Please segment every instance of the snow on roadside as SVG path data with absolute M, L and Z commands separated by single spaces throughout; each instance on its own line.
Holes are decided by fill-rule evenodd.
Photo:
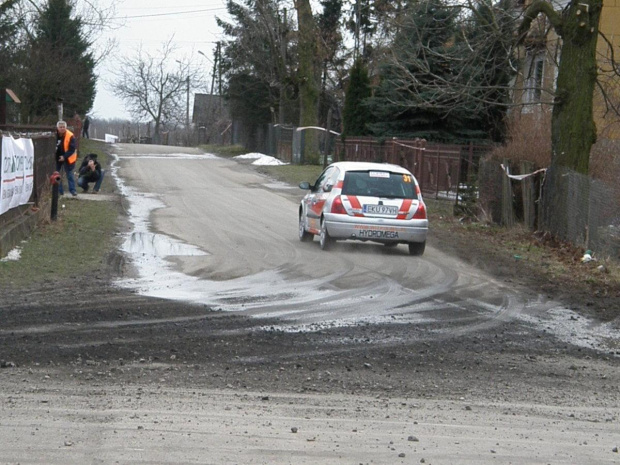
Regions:
M 21 258 L 21 249 L 20 247 L 16 247 L 10 251 L 9 252 L 6 257 L 0 258 L 0 262 L 17 261 Z
M 246 153 L 248 154 L 240 155 L 233 158 L 240 159 L 254 159 L 253 165 L 260 165 L 264 166 L 268 165 L 272 166 L 283 165 L 288 164 L 281 161 L 274 157 L 259 153 Z

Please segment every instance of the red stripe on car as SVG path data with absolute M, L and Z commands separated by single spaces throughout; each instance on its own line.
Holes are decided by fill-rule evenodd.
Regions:
M 347 195 L 349 202 L 354 210 L 354 216 L 359 217 L 364 217 L 362 206 L 356 196 Z
M 398 214 L 397 219 L 405 219 L 409 212 L 412 203 L 412 199 L 404 199 L 401 206 Z

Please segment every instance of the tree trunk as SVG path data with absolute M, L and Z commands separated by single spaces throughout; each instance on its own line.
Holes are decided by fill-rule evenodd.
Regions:
M 318 46 L 319 41 L 315 22 L 309 0 L 295 0 L 295 7 L 297 11 L 299 28 L 298 43 L 299 65 L 298 73 L 299 83 L 300 113 L 300 119 L 299 123 L 302 127 L 318 125 L 318 115 L 319 89 L 317 72 Z M 318 154 L 318 139 L 316 130 L 307 130 L 305 134 L 305 146 L 303 156 L 305 160 Z
M 589 157 L 591 148 L 596 140 L 596 128 L 593 117 L 593 96 L 597 75 L 596 49 L 598 36 L 598 26 L 603 0 L 586 0 L 579 2 L 573 0 L 568 8 L 564 13 L 560 35 L 563 39 L 552 118 L 552 165 L 563 166 L 584 174 L 588 174 Z

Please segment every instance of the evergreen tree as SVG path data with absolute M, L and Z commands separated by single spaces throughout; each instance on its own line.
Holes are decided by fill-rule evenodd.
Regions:
M 369 101 L 377 121 L 370 126 L 377 136 L 421 137 L 426 139 L 459 142 L 475 139 L 491 139 L 502 142 L 505 131 L 505 115 L 509 104 L 509 88 L 512 75 L 511 61 L 515 24 L 511 0 L 503 0 L 494 4 L 487 0 L 482 0 L 461 9 L 446 4 L 444 0 L 424 0 L 420 2 L 410 2 L 398 18 L 395 36 L 389 53 L 380 68 L 380 83 L 373 97 Z
M 321 3 L 323 10 L 318 16 L 317 21 L 319 28 L 323 45 L 324 57 L 323 55 L 321 86 L 321 95 L 319 113 L 320 126 L 326 126 L 332 123 L 327 121 L 331 109 L 338 106 L 333 94 L 329 92 L 329 85 L 330 75 L 334 75 L 339 64 L 338 53 L 342 45 L 342 37 L 340 29 L 340 24 L 342 13 L 343 0 L 322 0 Z
M 17 32 L 19 23 L 14 13 L 14 8 L 17 4 L 19 0 L 5 0 L 0 5 L 0 88 L 15 86 L 16 83 L 13 75 L 15 56 L 18 48 L 17 43 Z
M 56 116 L 58 101 L 62 99 L 65 115 L 69 117 L 76 113 L 83 115 L 92 108 L 95 96 L 96 76 L 94 72 L 95 63 L 90 44 L 84 37 L 82 19 L 78 16 L 73 16 L 73 6 L 69 0 L 49 0 L 38 16 L 30 46 L 30 57 L 24 79 L 25 94 L 24 105 L 28 120 L 32 122 L 53 120 Z
M 231 116 L 236 120 L 242 123 L 244 130 L 245 139 L 243 142 L 247 150 L 259 150 L 258 142 L 255 138 L 257 127 L 269 121 L 271 117 L 270 94 L 272 90 L 260 79 L 248 73 L 242 72 L 230 76 L 228 84 L 228 97 Z
M 355 62 L 350 73 L 350 78 L 345 97 L 343 116 L 344 136 L 363 135 L 367 135 L 369 132 L 366 126 L 370 121 L 370 113 L 368 107 L 364 104 L 371 95 L 371 88 L 368 70 L 364 64 L 363 60 L 358 58 Z
M 442 0 L 424 0 L 407 7 L 402 24 L 395 36 L 392 44 L 393 58 L 380 66 L 380 82 L 373 97 L 368 102 L 376 121 L 369 126 L 376 136 L 422 137 L 428 139 L 454 139 L 456 130 L 465 127 L 464 120 L 468 119 L 461 113 L 447 110 L 454 107 L 455 95 L 439 93 L 436 86 L 438 76 L 447 81 L 452 81 L 453 69 L 445 51 L 451 46 L 456 28 L 457 10 L 446 6 Z
M 218 18 L 218 24 L 231 39 L 224 42 L 222 66 L 226 79 L 230 82 L 238 73 L 242 82 L 252 75 L 254 79 L 252 88 L 262 82 L 262 90 L 256 95 L 247 95 L 240 98 L 252 101 L 257 99 L 259 95 L 266 98 L 267 102 L 261 102 L 258 106 L 272 108 L 278 115 L 278 123 L 297 123 L 298 116 L 292 109 L 297 107 L 291 102 L 291 97 L 296 97 L 296 85 L 289 42 L 291 17 L 280 0 L 244 0 L 240 3 L 230 0 L 226 3 L 228 12 L 233 21 L 226 22 Z M 270 115 L 260 123 L 266 123 L 272 120 Z
M 479 1 L 463 23 L 462 35 L 458 34 L 452 55 L 460 58 L 463 64 L 458 80 L 461 87 L 468 90 L 462 93 L 467 112 L 477 117 L 471 122 L 473 127 L 483 131 L 495 142 L 503 142 L 506 134 L 506 117 L 507 109 L 511 104 L 509 91 L 516 66 L 511 61 L 515 59 L 513 49 L 516 24 L 514 13 L 514 2 L 510 0 L 503 0 L 493 3 L 489 0 Z

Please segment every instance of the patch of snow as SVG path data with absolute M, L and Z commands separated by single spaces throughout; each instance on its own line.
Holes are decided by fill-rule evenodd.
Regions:
M 6 257 L 0 259 L 0 262 L 17 261 L 21 258 L 21 249 L 20 247 L 16 247 L 10 251 L 9 252 Z
M 172 153 L 167 154 L 159 154 L 137 155 L 120 155 L 119 158 L 124 159 L 177 159 L 192 160 L 190 159 L 199 160 L 207 160 L 218 159 L 219 157 L 213 154 L 208 153 L 202 154 L 194 154 Z
M 268 156 L 260 153 L 246 153 L 248 154 L 240 155 L 233 158 L 238 159 L 260 159 L 258 158 Z
M 274 157 L 267 155 L 259 153 L 246 153 L 248 154 L 240 155 L 233 158 L 240 159 L 254 159 L 253 165 L 270 166 L 276 166 L 288 164 L 281 161 Z
M 281 161 L 276 158 L 269 156 L 265 156 L 263 157 L 258 159 L 251 164 L 255 165 L 268 166 L 273 166 L 286 165 L 287 163 Z

